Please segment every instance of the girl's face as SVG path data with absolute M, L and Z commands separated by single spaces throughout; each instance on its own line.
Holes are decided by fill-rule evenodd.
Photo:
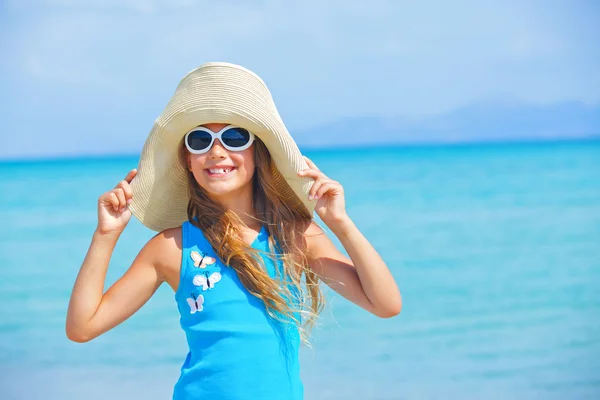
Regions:
M 224 148 L 220 140 L 216 139 L 208 152 L 201 154 L 194 154 L 188 153 L 187 163 L 195 178 L 199 185 L 208 192 L 211 197 L 218 198 L 228 198 L 232 195 L 236 195 L 251 194 L 251 183 L 254 172 L 255 165 L 254 160 L 254 144 L 242 151 L 230 151 Z M 228 124 L 214 123 L 202 125 L 214 132 L 218 132 Z

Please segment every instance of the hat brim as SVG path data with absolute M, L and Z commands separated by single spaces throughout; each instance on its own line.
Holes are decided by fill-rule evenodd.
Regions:
M 276 108 L 270 92 L 262 80 L 254 73 L 240 66 L 227 63 L 207 63 L 188 73 L 181 81 L 162 114 L 157 118 L 143 147 L 136 176 L 132 182 L 133 198 L 129 208 L 134 216 L 148 228 L 157 231 L 179 226 L 188 219 L 187 210 L 189 199 L 187 174 L 178 157 L 179 145 L 186 132 L 196 126 L 211 123 L 224 123 L 239 126 L 249 130 L 264 142 L 281 176 L 275 176 L 275 183 L 280 193 L 312 215 L 315 203 L 307 198 L 314 181 L 310 178 L 299 177 L 297 173 L 308 167 L 298 147 L 285 126 Z

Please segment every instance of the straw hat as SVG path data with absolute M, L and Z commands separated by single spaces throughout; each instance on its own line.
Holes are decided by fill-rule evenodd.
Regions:
M 274 177 L 279 191 L 296 206 L 305 208 L 309 215 L 313 213 L 315 200 L 308 200 L 308 194 L 313 182 L 312 178 L 300 177 L 296 174 L 308 166 L 281 119 L 266 85 L 256 74 L 240 66 L 228 63 L 214 62 L 204 64 L 187 74 L 181 81 L 162 114 L 157 118 L 142 150 L 137 175 L 132 182 L 133 200 L 129 207 L 135 217 L 147 227 L 156 231 L 178 226 L 188 219 L 187 212 L 189 197 L 186 171 L 178 160 L 178 147 L 185 134 L 194 127 L 208 123 L 226 123 L 242 127 L 252 132 L 265 143 L 278 170 Z

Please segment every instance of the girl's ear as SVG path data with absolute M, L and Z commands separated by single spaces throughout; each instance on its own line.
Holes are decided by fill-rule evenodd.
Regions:
M 186 154 L 186 163 L 188 170 L 192 171 L 191 165 L 190 154 L 188 154 L 190 153 Z

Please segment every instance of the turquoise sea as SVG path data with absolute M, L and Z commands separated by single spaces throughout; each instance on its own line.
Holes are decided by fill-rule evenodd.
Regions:
M 345 186 L 349 214 L 387 261 L 403 292 L 404 308 L 398 318 L 380 320 L 328 291 L 328 305 L 315 333 L 313 347 L 302 349 L 302 373 L 307 399 L 600 399 L 600 142 L 564 142 L 560 143 L 409 147 L 305 151 L 323 171 Z M 172 294 L 166 284 L 132 319 L 90 343 L 74 344 L 63 333 L 69 293 L 96 226 L 96 199 L 136 166 L 137 158 L 133 157 L 6 162 L 0 165 L 0 399 L 169 399 L 187 350 Z M 153 233 L 133 219 L 115 250 L 109 272 L 109 284 L 118 278 Z

